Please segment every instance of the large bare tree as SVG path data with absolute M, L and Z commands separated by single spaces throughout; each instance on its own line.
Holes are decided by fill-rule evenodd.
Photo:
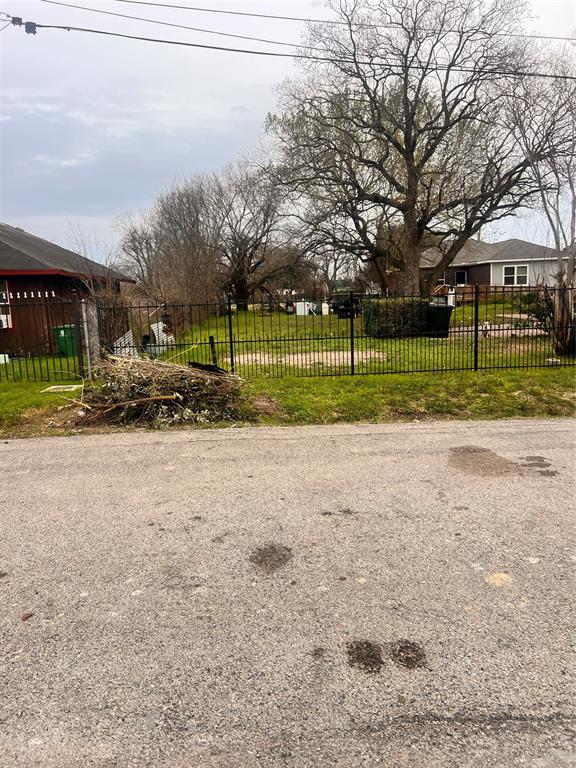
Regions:
M 307 217 L 319 227 L 338 216 L 342 222 L 339 246 L 377 264 L 383 288 L 388 274 L 396 270 L 406 294 L 428 289 L 451 262 L 467 240 L 488 223 L 507 217 L 531 200 L 536 191 L 529 159 L 553 157 L 558 136 L 547 131 L 532 137 L 529 157 L 510 114 L 510 96 L 518 73 L 534 71 L 537 60 L 527 42 L 517 37 L 526 7 L 521 0 L 331 0 L 339 24 L 310 25 L 307 40 L 318 60 L 305 62 L 303 76 L 282 86 L 277 114 L 268 119 L 269 130 L 276 139 L 283 178 L 293 192 L 295 204 L 302 210 L 304 198 L 311 201 L 312 213 Z M 421 252 L 433 242 L 439 254 L 436 267 L 422 281 L 419 268 Z

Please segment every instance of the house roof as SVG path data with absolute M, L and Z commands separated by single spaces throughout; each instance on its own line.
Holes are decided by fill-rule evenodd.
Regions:
M 554 249 L 519 239 L 510 239 L 495 243 L 487 243 L 479 240 L 469 239 L 450 265 L 452 267 L 499 262 L 518 261 L 523 261 L 527 262 L 556 259 L 558 255 Z M 421 266 L 425 268 L 434 266 L 440 260 L 440 253 L 435 249 L 429 249 L 422 254 Z
M 86 278 L 107 279 L 129 282 L 133 280 L 108 267 L 18 228 L 0 222 L 0 274 L 54 274 Z

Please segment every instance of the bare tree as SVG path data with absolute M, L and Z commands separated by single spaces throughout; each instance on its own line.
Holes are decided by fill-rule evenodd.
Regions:
M 206 303 L 222 298 L 223 293 L 230 293 L 239 307 L 245 309 L 250 298 L 303 259 L 301 252 L 290 245 L 283 227 L 284 217 L 278 186 L 261 170 L 238 164 L 221 173 L 208 176 L 194 176 L 160 196 L 151 209 L 138 220 L 127 219 L 122 226 L 121 247 L 125 269 L 138 280 L 147 295 L 155 300 Z
M 98 235 L 95 229 L 85 228 L 77 222 L 68 221 L 68 239 L 71 249 L 84 258 L 85 262 L 85 268 L 80 280 L 91 296 L 98 296 L 113 299 L 118 295 L 120 287 L 118 277 L 118 254 L 112 245 L 103 241 Z M 95 267 L 95 263 L 101 265 L 99 268 Z
M 120 261 L 122 269 L 136 281 L 138 288 L 147 298 L 162 301 L 165 293 L 162 283 L 163 267 L 160 243 L 152 216 L 146 215 L 139 220 L 129 217 L 125 218 L 116 225 L 121 235 L 120 248 Z
M 525 40 L 516 37 L 526 6 L 519 0 L 331 0 L 340 25 L 310 25 L 307 41 L 323 61 L 306 62 L 304 77 L 282 86 L 278 114 L 268 119 L 269 130 L 276 139 L 283 176 L 299 207 L 305 195 L 315 208 L 321 200 L 329 217 L 340 216 L 341 247 L 367 261 L 375 261 L 384 287 L 387 271 L 396 270 L 406 294 L 429 289 L 465 244 L 483 225 L 507 217 L 527 203 L 537 191 L 530 170 L 531 162 L 510 117 L 509 96 L 518 73 L 533 70 L 536 60 Z M 530 158 L 553 157 L 557 136 L 547 133 L 532 137 Z M 424 280 L 419 273 L 421 253 L 433 240 L 439 260 Z
M 545 215 L 557 255 L 553 309 L 552 337 L 556 354 L 568 354 L 575 351 L 574 306 L 574 288 L 576 261 L 576 81 L 553 79 L 542 82 L 532 82 L 525 79 L 518 85 L 512 101 L 512 109 L 516 125 L 530 162 L 530 168 L 538 190 L 537 204 Z M 558 138 L 556 151 L 553 155 L 544 157 L 533 156 L 530 151 L 536 136 L 553 132 Z M 563 75 L 576 73 L 576 67 L 572 61 L 572 67 L 567 56 L 557 60 L 551 70 L 551 74 Z
M 222 174 L 209 177 L 209 205 L 212 217 L 215 222 L 214 242 L 218 259 L 220 284 L 225 291 L 232 295 L 239 309 L 246 309 L 249 301 L 256 291 L 266 290 L 267 284 L 291 269 L 303 257 L 299 250 L 289 245 L 284 228 L 284 214 L 282 208 L 282 198 L 278 186 L 270 176 L 259 169 L 253 169 L 246 165 L 237 164 L 227 168 Z

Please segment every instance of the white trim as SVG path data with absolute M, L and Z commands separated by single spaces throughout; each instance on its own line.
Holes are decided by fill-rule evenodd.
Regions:
M 517 287 L 529 285 L 529 264 L 525 263 L 518 263 L 515 262 L 511 263 L 502 263 L 502 285 L 505 287 Z M 506 268 L 512 268 L 514 281 L 513 283 L 506 283 Z M 525 268 L 526 272 L 525 277 L 525 282 L 519 283 L 518 280 L 518 268 Z
M 0 329 L 4 330 L 13 329 L 13 310 L 11 302 L 11 293 L 9 287 L 7 278 L 0 278 L 0 282 L 4 283 L 6 287 L 6 301 L 1 303 L 8 308 L 8 315 L 0 314 L 0 320 L 1 322 Z
M 448 267 L 454 269 L 460 266 L 465 267 L 470 266 L 490 264 L 497 264 L 520 263 L 520 264 L 531 263 L 542 261 L 550 261 L 554 262 L 557 261 L 557 257 L 550 257 L 527 259 L 526 257 L 519 259 L 498 259 L 458 263 L 452 262 Z M 569 256 L 562 256 L 563 260 L 567 260 Z M 422 267 L 425 268 L 433 268 L 431 267 Z

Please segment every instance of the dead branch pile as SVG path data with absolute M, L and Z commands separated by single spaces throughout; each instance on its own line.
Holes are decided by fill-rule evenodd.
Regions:
M 210 371 L 149 359 L 115 357 L 111 356 L 98 367 L 99 385 L 86 392 L 83 403 L 86 411 L 83 421 L 106 421 L 120 423 L 142 423 L 160 426 L 189 422 L 206 423 L 239 418 L 241 379 L 224 372 Z

